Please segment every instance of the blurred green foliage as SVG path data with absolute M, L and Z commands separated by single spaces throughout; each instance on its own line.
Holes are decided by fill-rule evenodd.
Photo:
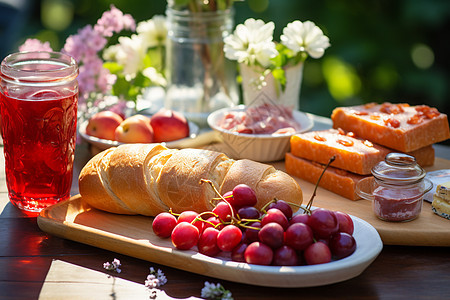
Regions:
M 282 30 L 289 22 L 296 20 L 310 20 L 316 23 L 330 39 L 331 47 L 327 49 L 323 58 L 316 60 L 309 58 L 305 64 L 300 104 L 301 110 L 329 117 L 335 106 L 350 105 L 373 101 L 407 102 L 411 104 L 426 104 L 436 107 L 441 111 L 450 114 L 449 87 L 449 63 L 450 43 L 448 43 L 448 31 L 450 23 L 450 1 L 444 0 L 339 0 L 247 0 L 234 3 L 236 24 L 243 23 L 247 18 L 252 17 L 275 22 L 275 39 L 278 40 Z M 164 14 L 166 5 L 164 0 L 37 0 L 32 3 L 32 10 L 15 48 L 29 36 L 49 41 L 54 49 L 59 49 L 63 46 L 65 38 L 87 24 L 93 24 L 112 3 L 125 13 L 129 13 L 138 21 L 149 19 L 155 14 Z

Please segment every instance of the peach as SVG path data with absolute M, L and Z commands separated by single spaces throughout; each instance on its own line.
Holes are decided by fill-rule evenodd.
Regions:
M 120 142 L 125 143 L 152 143 L 154 140 L 153 130 L 150 124 L 150 118 L 146 117 L 147 116 L 137 114 L 127 118 L 116 128 L 115 133 L 115 139 Z
M 177 140 L 189 136 L 189 125 L 187 120 L 181 113 L 163 108 L 156 113 L 151 117 L 150 123 L 154 131 L 154 137 L 156 142 L 167 142 Z
M 115 130 L 120 124 L 123 120 L 121 116 L 116 113 L 109 111 L 102 111 L 93 115 L 89 120 L 86 129 L 86 134 L 103 139 L 111 140 L 115 140 Z

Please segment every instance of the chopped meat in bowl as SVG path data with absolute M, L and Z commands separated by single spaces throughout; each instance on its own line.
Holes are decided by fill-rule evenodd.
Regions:
M 208 118 L 208 124 L 213 129 L 223 142 L 221 150 L 234 159 L 250 159 L 262 162 L 269 162 L 283 159 L 286 153 L 290 148 L 290 138 L 293 134 L 307 131 L 312 128 L 313 122 L 309 115 L 299 111 L 286 110 L 277 106 L 270 106 L 266 104 L 261 106 L 247 107 L 242 105 L 237 107 L 220 109 L 210 114 Z
M 222 118 L 218 120 L 217 126 L 229 131 L 234 132 L 248 134 L 281 134 L 294 133 L 301 130 L 301 125 L 295 120 L 292 110 L 286 107 L 265 104 L 258 106 L 250 107 L 240 110 L 231 110 L 223 114 Z

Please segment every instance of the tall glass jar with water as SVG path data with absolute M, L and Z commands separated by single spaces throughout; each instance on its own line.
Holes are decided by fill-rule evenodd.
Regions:
M 238 104 L 238 92 L 236 78 L 236 65 L 225 58 L 223 48 L 223 40 L 233 29 L 233 9 L 216 10 L 195 12 L 188 9 L 179 10 L 169 5 L 166 12 L 168 23 L 168 32 L 166 62 L 166 74 L 168 82 L 166 93 L 165 107 L 182 112 L 186 117 L 202 126 L 206 126 L 206 119 L 209 113 L 220 108 L 230 107 Z

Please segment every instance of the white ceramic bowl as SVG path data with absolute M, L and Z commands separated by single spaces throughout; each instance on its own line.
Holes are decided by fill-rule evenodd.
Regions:
M 245 110 L 245 106 L 241 105 L 236 107 L 220 109 L 210 114 L 207 120 L 210 127 L 217 132 L 225 147 L 225 153 L 229 156 L 235 159 L 250 159 L 261 162 L 268 162 L 282 160 L 290 148 L 290 138 L 293 134 L 305 132 L 309 130 L 313 127 L 313 120 L 308 114 L 298 111 L 294 111 L 293 115 L 295 119 L 300 125 L 301 129 L 294 133 L 281 134 L 277 135 L 269 134 L 248 134 L 233 132 L 222 128 L 217 125 L 226 113 L 233 111 L 241 111 Z

